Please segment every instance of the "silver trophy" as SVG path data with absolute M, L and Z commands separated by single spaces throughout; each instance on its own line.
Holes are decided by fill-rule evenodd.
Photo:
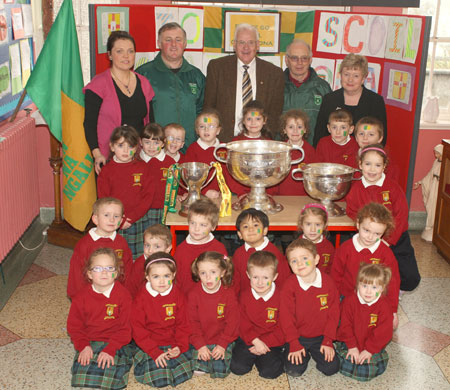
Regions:
M 290 170 L 292 164 L 297 164 L 303 160 L 304 154 L 303 149 L 297 146 L 292 146 L 284 142 L 264 140 L 244 140 L 220 144 L 215 148 L 214 155 L 217 160 L 227 165 L 228 170 L 233 177 L 242 184 L 251 187 L 250 193 L 242 196 L 232 206 L 234 210 L 240 210 L 252 207 L 263 211 L 269 214 L 273 214 L 283 210 L 283 206 L 275 201 L 272 197 L 266 194 L 265 188 L 279 184 L 286 177 Z M 291 162 L 290 152 L 294 149 L 301 151 L 301 158 Z M 217 155 L 217 151 L 222 148 L 227 148 L 227 156 L 226 161 Z
M 208 185 L 212 181 L 216 173 L 215 169 L 207 182 L 205 183 L 212 165 L 200 162 L 187 162 L 179 165 L 181 169 L 181 177 L 186 184 L 186 187 L 180 180 L 179 184 L 188 191 L 188 196 L 181 204 L 181 208 L 179 214 L 183 216 L 187 216 L 187 213 L 191 204 L 201 198 L 201 189 Z
M 294 180 L 303 181 L 305 190 L 312 198 L 320 200 L 327 210 L 329 216 L 338 216 L 345 215 L 345 210 L 333 202 L 344 197 L 348 192 L 350 188 L 354 173 L 359 170 L 345 165 L 332 163 L 312 163 L 306 165 L 302 168 L 298 168 L 293 170 L 291 175 Z M 295 176 L 299 172 L 303 173 L 303 177 Z

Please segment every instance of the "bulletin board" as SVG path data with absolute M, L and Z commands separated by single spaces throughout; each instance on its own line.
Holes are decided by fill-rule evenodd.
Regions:
M 32 15 L 30 0 L 4 0 L 0 2 L 0 121 L 9 117 L 16 107 L 31 72 L 33 65 L 33 47 L 32 36 L 33 32 Z M 24 99 L 21 107 L 25 107 L 32 102 L 28 97 Z
M 320 77 L 328 81 L 333 89 L 340 88 L 338 69 L 343 58 L 349 53 L 366 55 L 369 63 L 369 74 L 364 85 L 384 97 L 387 112 L 388 126 L 387 148 L 391 159 L 400 169 L 400 185 L 406 190 L 408 201 L 411 192 L 421 110 L 431 18 L 421 16 L 354 13 L 323 11 L 294 12 L 271 10 L 264 10 L 259 12 L 280 13 L 280 21 L 277 27 L 277 53 L 269 50 L 258 54 L 266 60 L 283 67 L 286 47 L 294 38 L 300 38 L 311 44 L 313 52 L 313 66 Z M 135 38 L 137 47 L 136 66 L 153 59 L 157 52 L 156 42 L 158 27 L 172 20 L 181 24 L 187 32 L 188 45 L 184 55 L 186 59 L 205 73 L 210 59 L 230 54 L 225 52 L 231 38 L 226 30 L 227 12 L 248 11 L 248 23 L 257 25 L 257 10 L 233 8 L 142 5 L 126 5 L 120 6 L 90 5 L 91 45 L 91 77 L 109 68 L 109 61 L 105 52 L 104 44 L 110 31 L 114 29 L 125 29 Z M 262 32 L 274 26 L 257 26 Z

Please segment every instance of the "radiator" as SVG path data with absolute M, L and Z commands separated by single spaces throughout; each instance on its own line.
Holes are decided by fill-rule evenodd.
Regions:
M 37 139 L 34 119 L 30 117 L 16 118 L 15 123 L 7 123 L 0 128 L 0 256 L 0 264 L 6 256 L 39 213 L 39 195 L 37 161 Z

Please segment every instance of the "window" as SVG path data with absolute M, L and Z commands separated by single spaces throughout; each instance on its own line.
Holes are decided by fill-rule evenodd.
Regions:
M 430 40 L 428 53 L 423 105 L 424 109 L 430 96 L 437 96 L 439 100 L 439 109 L 440 113 L 438 123 L 450 123 L 450 23 L 448 23 L 448 16 L 450 13 L 450 1 L 446 0 L 421 0 L 420 4 L 420 8 L 408 8 L 408 14 L 432 16 L 432 23 L 430 35 Z

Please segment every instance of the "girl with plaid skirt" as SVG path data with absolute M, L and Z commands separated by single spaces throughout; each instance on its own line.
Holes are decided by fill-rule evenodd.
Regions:
M 388 363 L 388 355 L 384 348 L 392 338 L 393 333 L 392 308 L 385 296 L 392 273 L 389 267 L 379 264 L 366 264 L 362 263 L 357 278 L 356 293 L 344 299 L 341 312 L 341 321 L 337 336 L 338 341 L 336 348 L 337 354 L 340 361 L 340 372 L 344 375 L 360 381 L 368 381 L 381 374 L 385 371 Z
M 145 261 L 145 272 L 147 283 L 140 291 L 135 299 L 132 311 L 131 319 L 133 338 L 139 348 L 134 357 L 134 374 L 138 382 L 154 387 L 175 386 L 186 381 L 192 377 L 192 364 L 191 355 L 189 351 L 189 340 L 190 330 L 187 316 L 185 299 L 181 291 L 173 283 L 176 272 L 176 263 L 170 254 L 163 252 L 156 252 Z
M 118 233 L 123 236 L 127 242 L 135 259 L 143 254 L 143 231 L 151 224 L 149 210 L 155 194 L 155 187 L 152 182 L 151 172 L 148 164 L 134 157 L 139 143 L 139 135 L 135 129 L 130 126 L 121 126 L 114 129 L 110 139 L 110 145 L 112 157 L 102 169 L 97 179 L 97 189 L 98 197 L 113 197 L 121 200 L 124 206 L 124 217 Z
M 218 252 L 208 251 L 200 255 L 191 265 L 192 277 L 194 281 L 199 282 L 190 292 L 188 303 L 188 315 L 192 331 L 190 341 L 193 346 L 193 368 L 196 374 L 209 373 L 211 378 L 224 378 L 229 375 L 233 347 L 239 333 L 239 311 L 234 289 L 230 288 L 233 275 L 233 264 L 230 258 Z
M 132 365 L 133 350 L 128 344 L 131 340 L 130 314 L 132 301 L 129 292 L 118 282 L 114 282 L 120 273 L 117 256 L 112 248 L 99 248 L 92 253 L 87 263 L 85 272 L 86 278 L 92 283 L 76 294 L 73 298 L 67 321 L 67 329 L 76 350 L 76 354 L 72 368 L 72 378 L 71 385 L 75 387 L 109 389 L 125 389 L 128 382 L 128 375 Z

